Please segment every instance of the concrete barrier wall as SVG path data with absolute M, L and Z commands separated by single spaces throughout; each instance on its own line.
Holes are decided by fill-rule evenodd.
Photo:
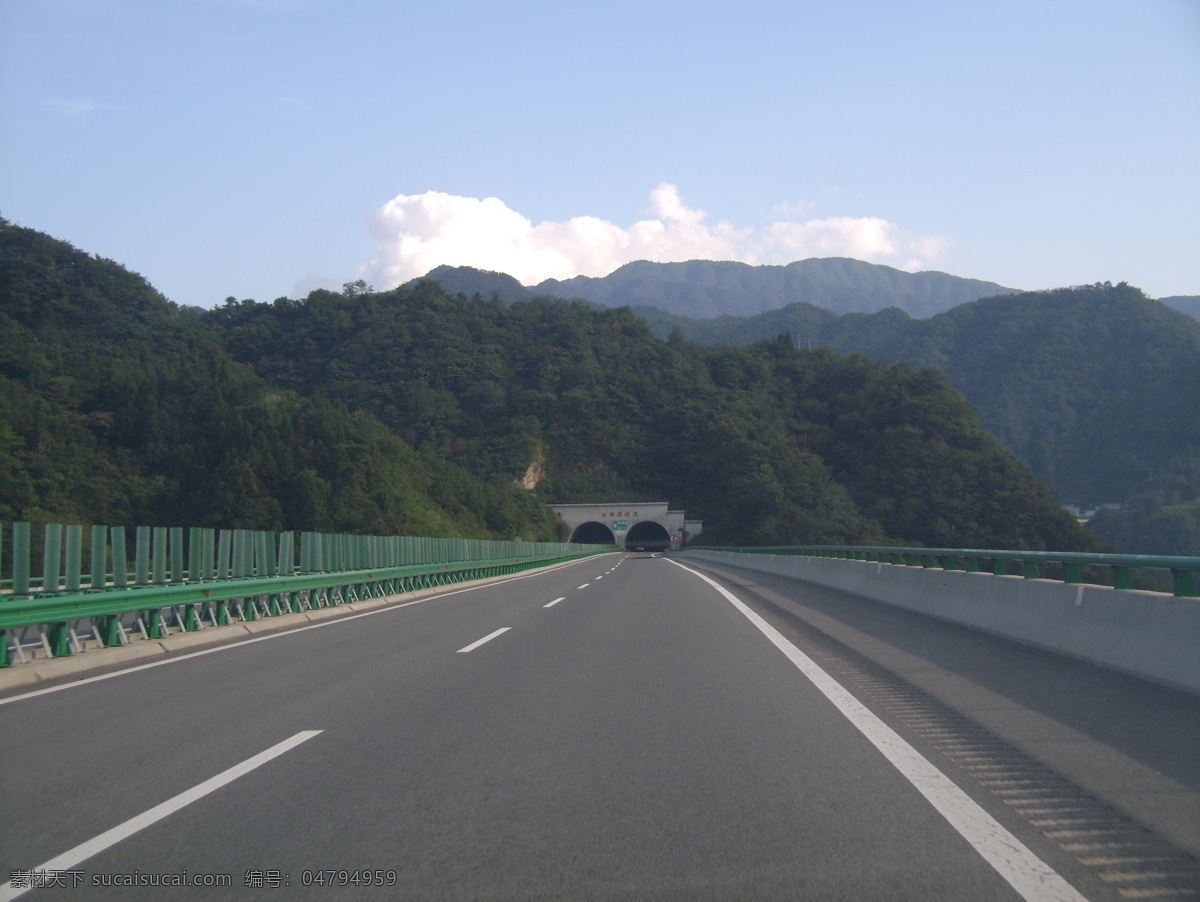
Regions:
M 1200 600 L 1162 594 L 1045 580 L 827 558 L 689 550 L 683 556 L 773 573 L 840 590 L 919 612 L 1085 660 L 1194 693 L 1200 693 Z

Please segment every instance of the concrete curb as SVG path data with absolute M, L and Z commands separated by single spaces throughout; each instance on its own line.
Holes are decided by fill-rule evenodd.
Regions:
M 1189 692 L 1200 693 L 1200 600 L 1164 594 L 1019 577 L 950 571 L 862 561 L 782 555 L 697 551 L 682 555 L 789 577 L 919 612 L 1063 654 Z
M 229 644 L 270 633 L 286 631 L 315 622 L 349 616 L 353 614 L 415 601 L 428 596 L 459 591 L 576 563 L 576 561 L 525 570 L 520 573 L 472 580 L 431 589 L 423 587 L 404 594 L 362 600 L 329 607 L 232 624 L 227 626 L 209 626 L 197 631 L 176 633 L 158 640 L 135 639 L 125 646 L 84 650 L 79 654 L 59 658 L 37 659 L 0 669 L 0 693 L 13 689 L 30 687 L 44 682 L 162 655 L 216 645 Z

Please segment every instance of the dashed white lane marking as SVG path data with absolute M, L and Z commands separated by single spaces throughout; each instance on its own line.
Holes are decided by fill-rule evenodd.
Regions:
M 1086 902 L 1085 898 L 901 737 L 885 724 L 813 661 L 743 602 L 709 577 L 672 560 L 674 564 L 702 579 L 729 601 L 787 657 L 935 808 L 1022 897 L 1030 902 Z
M 549 608 L 566 599 L 564 597 L 560 597 L 555 599 L 547 604 L 543 605 L 544 608 Z
M 150 809 L 42 864 L 32 870 L 45 873 L 68 870 L 136 833 L 226 785 L 319 734 L 322 730 L 305 730 L 289 738 Z M 0 902 L 6 902 L 22 895 L 34 886 L 13 886 L 12 881 L 0 886 Z
M 1 706 L 67 690 L 77 687 L 120 677 L 154 668 L 176 664 L 196 658 L 297 635 L 312 630 L 334 627 L 363 618 L 375 616 L 441 600 L 453 596 L 477 591 L 490 587 L 494 583 L 487 583 L 431 595 L 411 601 L 389 605 L 328 620 L 313 623 L 268 634 L 208 648 L 69 682 L 0 699 Z M 549 570 L 540 570 L 522 575 L 508 577 L 504 582 L 512 582 L 536 578 L 547 573 L 586 562 L 587 557 L 555 566 Z
M 589 583 L 585 583 L 585 584 L 578 586 L 577 589 L 581 589 L 586 588 L 591 584 Z
M 465 647 L 458 650 L 458 653 L 467 653 L 472 651 L 495 638 L 510 630 L 510 626 L 499 629 L 488 635 L 472 643 Z

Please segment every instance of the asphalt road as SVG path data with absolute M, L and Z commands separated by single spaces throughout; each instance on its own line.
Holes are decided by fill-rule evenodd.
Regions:
M 1129 704 L 1141 715 L 1112 710 L 1073 715 L 1059 694 L 1079 690 L 1077 665 L 1003 642 L 747 574 L 648 556 L 615 554 L 274 637 L 36 696 L 0 699 L 0 873 L 10 899 L 39 866 L 60 885 L 29 890 L 28 899 L 920 899 L 1119 898 L 1169 882 L 1178 899 L 1199 888 L 1185 852 L 1200 819 L 1195 800 L 1200 699 L 1119 678 L 1118 689 L 1088 704 Z M 1111 836 L 1073 842 L 1047 827 L 1046 808 L 1087 805 L 1091 801 L 1133 829 L 1126 850 L 1096 852 Z M 1057 802 L 1034 787 L 1035 810 L 964 757 L 964 736 L 1030 775 L 1052 761 Z M 1134 821 L 1113 807 L 1113 771 L 1127 766 L 1142 781 L 1130 790 L 1151 813 Z M 1176 731 L 1141 742 L 1134 734 L 1148 704 L 1175 718 Z M 1023 662 L 1015 690 L 1003 685 L 1003 667 L 981 665 L 988 655 Z M 164 877 L 226 886 L 146 886 Z M 731 590 L 745 610 L 696 573 L 702 569 Z M 1047 689 L 1048 673 L 1068 681 Z M 801 657 L 823 670 L 806 674 Z

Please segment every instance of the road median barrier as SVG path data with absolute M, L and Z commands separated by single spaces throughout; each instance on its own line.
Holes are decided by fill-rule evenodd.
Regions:
M 816 549 L 808 546 L 794 549 L 689 549 L 682 556 L 782 575 L 958 623 L 1194 693 L 1200 693 L 1200 599 L 1193 596 L 1200 559 L 1053 553 L 923 549 Z M 1039 574 L 1047 564 L 1065 561 L 1083 567 L 1157 568 L 1172 572 L 1177 594 L 1087 583 L 1080 580 L 1080 571 L 1066 574 L 1067 580 L 1045 579 Z M 986 560 L 995 555 L 1020 563 L 1021 575 L 961 567 L 963 559 Z M 952 569 L 943 565 L 948 559 L 961 565 Z

